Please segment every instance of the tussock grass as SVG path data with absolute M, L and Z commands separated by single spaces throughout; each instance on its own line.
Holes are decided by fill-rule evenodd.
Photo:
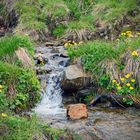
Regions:
M 2 60 L 3 57 L 7 55 L 12 56 L 16 50 L 20 47 L 23 47 L 27 49 L 30 53 L 31 54 L 35 53 L 34 52 L 34 50 L 32 46 L 34 45 L 32 43 L 27 36 L 19 36 L 15 35 L 13 36 L 0 38 L 0 59 Z
M 96 18 L 94 19 L 99 19 L 104 20 L 110 23 L 115 22 L 113 21 L 117 20 L 125 15 L 130 11 L 137 8 L 138 2 L 137 4 L 137 0 L 128 0 L 130 1 L 126 0 L 105 0 L 107 1 L 102 0 L 98 0 L 93 7 L 93 10 L 92 15 Z
M 70 48 L 68 49 L 69 53 L 69 56 L 74 59 L 75 58 L 80 57 L 82 60 L 84 68 L 89 71 L 93 72 L 93 75 L 95 75 L 98 77 L 100 77 L 104 73 L 110 76 L 112 80 L 113 79 L 119 79 L 117 78 L 121 76 L 121 74 L 124 74 L 128 72 L 134 71 L 134 76 L 137 77 L 139 69 L 139 61 L 134 60 L 131 55 L 131 52 L 135 50 L 138 50 L 139 52 L 140 46 L 140 38 L 136 38 L 132 39 L 126 39 L 126 41 L 113 42 L 97 41 L 84 43 L 84 44 L 78 47 Z M 122 69 L 121 67 L 125 67 L 123 69 L 125 72 L 122 72 Z

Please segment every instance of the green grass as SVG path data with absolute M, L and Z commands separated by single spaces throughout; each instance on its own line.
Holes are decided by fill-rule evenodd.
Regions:
M 97 41 L 93 42 L 89 42 L 82 45 L 75 49 L 70 49 L 69 51 L 69 55 L 71 58 L 78 57 L 82 57 L 82 58 L 84 65 L 85 69 L 89 71 L 95 72 L 99 72 L 100 67 L 99 64 L 101 62 L 108 59 L 109 60 L 117 59 L 118 58 L 118 54 L 117 53 L 113 47 L 113 44 L 111 43 L 109 43 L 101 41 Z
M 6 63 L 0 61 L 0 84 L 4 86 L 3 93 L 6 95 L 8 103 L 10 108 L 15 110 L 16 111 L 20 111 L 34 106 L 36 102 L 38 102 L 40 98 L 40 84 L 35 74 L 32 70 L 28 70 Z
M 119 45 L 118 49 L 117 49 L 119 54 L 123 54 L 124 53 L 128 50 L 134 51 L 135 50 L 140 48 L 140 37 L 136 38 L 130 39 L 126 39 L 125 41 L 119 41 L 118 43 L 118 47 Z
M 74 48 L 73 47 L 68 49 L 69 55 L 72 59 L 79 57 L 82 58 L 82 63 L 83 61 L 84 67 L 85 69 L 94 73 L 95 74 L 100 75 L 101 71 L 102 73 L 103 71 L 101 64 L 103 64 L 106 62 L 115 62 L 116 64 L 120 64 L 120 60 L 122 55 L 128 51 L 133 51 L 140 48 L 140 37 L 132 39 L 121 40 L 118 42 L 107 42 L 99 40 L 92 42 L 88 42 L 83 44 L 78 47 Z
M 122 0 L 124 1 L 120 0 L 105 0 L 107 1 L 102 0 L 98 0 L 93 7 L 93 11 L 92 13 L 95 18 L 96 19 L 100 18 L 98 19 L 104 20 L 110 23 L 112 23 L 116 20 L 117 20 L 125 15 L 127 15 L 128 12 L 132 10 L 137 8 L 138 7 L 137 4 L 138 6 L 137 0 Z
M 0 59 L 1 59 L 5 56 L 7 55 L 12 56 L 16 50 L 20 47 L 22 47 L 26 48 L 29 52 L 31 54 L 35 53 L 34 52 L 33 45 L 32 43 L 27 36 L 23 36 L 15 35 L 13 36 L 0 38 Z
M 0 116 L 1 120 L 0 118 L 0 128 L 4 130 L 2 131 L 6 131 L 6 133 L 3 133 L 1 136 L 1 140 L 32 140 L 33 138 L 33 137 L 37 136 L 41 138 L 41 128 L 38 124 L 37 126 L 37 121 L 35 117 L 31 119 L 29 117 L 29 119 L 17 116 L 10 116 L 4 117 Z
M 95 22 L 99 20 L 99 21 L 103 21 L 109 23 L 109 24 L 113 24 L 114 22 L 119 20 L 133 10 L 139 8 L 137 0 L 105 0 L 107 1 L 101 0 L 94 0 L 96 1 L 90 0 L 82 1 L 74 0 L 68 1 L 70 0 L 38 0 L 34 1 L 26 0 L 23 1 L 19 0 L 21 1 L 16 1 L 14 8 L 16 9 L 17 13 L 21 14 L 20 15 L 19 20 L 19 27 L 22 29 L 34 29 L 38 31 L 40 31 L 44 30 L 50 26 L 47 25 L 53 21 L 59 23 L 58 26 L 54 27 L 54 30 L 50 32 L 54 34 L 53 35 L 57 37 L 61 37 L 65 34 L 67 29 L 81 29 L 86 28 L 92 31 L 95 31 Z M 64 29 L 63 27 L 62 29 L 61 21 L 66 21 L 64 20 L 68 21 L 68 27 Z M 1 7 L 1 13 L 2 15 L 4 10 L 5 12 L 5 6 Z M 133 18 L 132 16 L 131 19 Z
M 13 116 L 16 115 L 12 113 L 8 113 L 2 112 L 8 116 L 3 117 L 1 113 L 0 116 L 0 126 L 1 134 L 0 139 L 3 140 L 29 140 L 38 139 L 42 139 L 46 138 L 48 140 L 57 140 L 62 139 L 67 140 L 71 139 L 76 140 L 81 140 L 81 138 L 79 136 L 72 132 L 70 132 L 66 130 L 62 130 L 54 128 L 52 128 L 45 123 L 43 123 L 39 120 L 37 119 L 35 115 L 30 116 L 17 116 L 19 115 Z
M 16 7 L 17 11 L 20 15 L 19 22 L 20 20 L 20 26 L 21 24 L 23 28 L 30 29 L 41 30 L 45 28 L 46 27 L 48 27 L 45 24 L 45 15 L 42 16 L 42 12 L 40 6 L 41 6 L 41 2 L 40 0 L 36 1 L 32 1 L 27 0 L 23 1 L 17 1 L 16 3 Z
M 69 22 L 68 27 L 68 29 L 84 29 L 84 28 L 94 31 L 95 29 L 94 25 L 93 24 L 93 16 L 92 16 L 88 15 L 90 16 L 82 16 L 81 15 L 80 20 L 75 21 L 77 20 Z
M 45 0 L 40 0 L 34 1 L 26 0 L 24 1 L 18 1 L 17 4 L 17 10 L 19 14 L 20 12 L 20 17 L 19 19 L 20 23 L 24 28 L 31 29 L 42 30 L 46 28 L 47 28 L 46 22 L 48 15 L 50 18 L 50 15 L 52 19 L 55 19 L 61 17 L 61 18 L 66 16 L 68 12 L 68 8 L 67 7 L 64 3 L 63 0 L 51 0 L 53 1 Z
M 56 27 L 53 31 L 53 35 L 57 37 L 60 37 L 64 35 L 66 31 L 67 27 L 64 25 L 60 25 Z

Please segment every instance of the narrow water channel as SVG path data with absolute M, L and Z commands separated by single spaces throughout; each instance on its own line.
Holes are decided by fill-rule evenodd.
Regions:
M 41 73 L 41 75 L 38 75 L 45 78 L 44 82 L 46 83 L 46 88 L 44 89 L 41 102 L 38 104 L 34 110 L 36 114 L 40 115 L 39 116 L 43 115 L 42 116 L 56 117 L 60 116 L 64 118 L 66 117 L 66 110 L 63 105 L 62 100 L 62 94 L 63 92 L 60 85 L 62 80 L 64 76 L 64 69 L 69 60 L 68 58 L 64 58 L 60 56 L 60 54 L 59 50 L 66 49 L 62 46 L 57 46 L 59 47 L 41 47 L 37 48 L 36 54 L 41 56 L 43 59 L 47 59 L 46 65 L 45 63 L 42 67 L 42 65 L 37 65 L 38 69 L 41 71 L 48 71 L 45 73 Z M 43 80 L 42 78 L 41 80 Z

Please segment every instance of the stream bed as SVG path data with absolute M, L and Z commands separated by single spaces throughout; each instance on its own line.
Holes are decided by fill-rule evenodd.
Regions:
M 36 57 L 41 62 L 36 62 L 36 69 L 40 80 L 42 85 L 42 99 L 40 103 L 33 109 L 37 115 L 43 122 L 47 122 L 51 127 L 63 129 L 69 129 L 74 132 L 80 135 L 82 140 L 140 140 L 140 110 L 135 108 L 120 109 L 112 108 L 106 108 L 94 107 L 88 108 L 88 118 L 86 119 L 72 121 L 67 119 L 66 114 L 66 109 L 62 102 L 62 96 L 63 92 L 60 84 L 64 76 L 64 71 L 65 67 L 69 64 L 70 59 L 64 55 L 66 52 L 65 47 L 61 46 L 48 46 L 42 45 L 36 49 Z M 43 61 L 43 66 L 42 64 Z

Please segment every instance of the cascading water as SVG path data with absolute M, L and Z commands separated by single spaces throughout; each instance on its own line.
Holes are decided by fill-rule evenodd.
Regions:
M 47 75 L 48 77 L 46 81 L 46 89 L 42 97 L 42 99 L 41 101 L 34 110 L 37 114 L 42 115 L 54 115 L 52 116 L 63 114 L 65 117 L 66 115 L 66 110 L 63 106 L 62 101 L 62 94 L 63 92 L 60 85 L 64 75 L 64 65 L 61 65 L 68 60 L 66 59 L 68 58 L 62 58 L 58 55 L 54 54 L 56 53 L 48 52 L 48 49 L 50 52 L 50 49 L 45 48 L 47 53 L 44 54 L 44 57 L 48 57 L 48 61 L 45 66 L 47 68 L 49 67 L 51 70 L 51 72 Z

